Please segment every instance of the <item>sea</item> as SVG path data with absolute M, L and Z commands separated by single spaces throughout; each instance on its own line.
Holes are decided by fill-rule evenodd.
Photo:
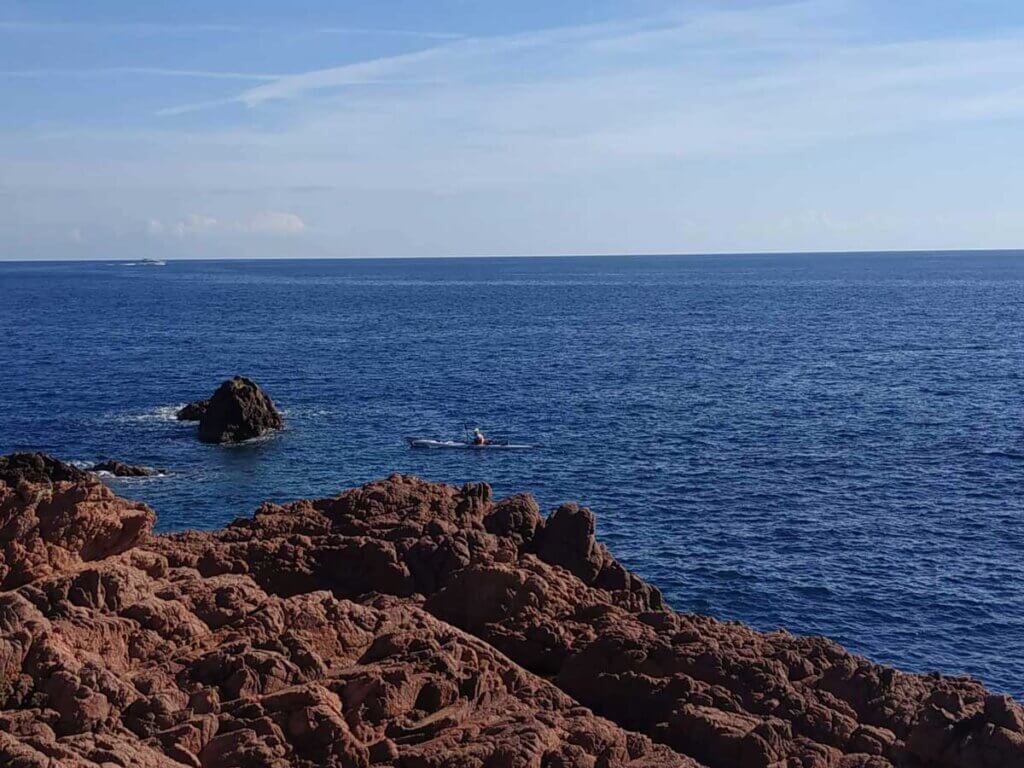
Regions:
M 158 530 L 209 529 L 253 512 L 260 502 L 326 496 L 398 471 L 445 482 L 488 481 L 499 496 L 529 490 L 546 510 L 572 499 L 595 510 L 599 537 L 624 564 L 660 588 L 673 608 L 770 629 L 826 636 L 871 659 L 912 671 L 973 675 L 995 690 L 1024 699 L 1024 252 L 911 253 L 623 257 L 229 261 L 0 263 L 0 453 L 38 449 L 81 464 L 107 457 L 168 469 L 167 477 L 107 480 L 122 495 L 146 501 L 158 512 Z M 273 436 L 233 447 L 203 445 L 174 412 L 236 373 L 252 377 L 270 393 L 285 415 L 288 428 Z M 489 436 L 537 446 L 521 451 L 426 451 L 407 448 L 406 435 L 458 440 L 477 425 Z

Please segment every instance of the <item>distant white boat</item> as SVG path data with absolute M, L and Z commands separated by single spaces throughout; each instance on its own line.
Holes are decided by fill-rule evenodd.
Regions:
M 165 266 L 167 262 L 160 260 L 150 259 L 146 258 L 139 261 L 138 264 L 144 266 Z

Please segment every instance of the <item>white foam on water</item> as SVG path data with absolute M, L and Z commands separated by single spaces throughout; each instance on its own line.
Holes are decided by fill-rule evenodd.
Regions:
M 338 415 L 341 412 L 337 409 L 321 407 L 291 407 L 283 408 L 278 406 L 279 411 L 285 418 L 318 418 L 329 417 Z
M 107 471 L 101 471 L 92 473 L 103 479 L 112 479 L 121 482 L 127 482 L 150 481 L 170 477 L 171 473 L 160 472 L 154 475 L 140 476 L 119 476 Z
M 275 440 L 279 435 L 285 431 L 284 429 L 278 429 L 276 430 L 271 430 L 261 435 L 241 441 L 209 444 L 215 447 L 227 449 L 237 448 L 257 445 Z
M 140 423 L 169 422 L 186 425 L 191 423 L 179 421 L 176 417 L 177 412 L 187 404 L 185 403 L 173 404 L 175 405 L 160 406 L 143 411 L 125 412 L 110 412 L 104 415 L 105 419 L 123 423 Z

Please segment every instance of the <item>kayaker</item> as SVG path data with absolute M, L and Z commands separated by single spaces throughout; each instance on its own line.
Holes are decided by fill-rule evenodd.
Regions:
M 487 440 L 485 436 L 479 427 L 475 427 L 473 431 L 473 444 L 480 446 L 487 444 Z

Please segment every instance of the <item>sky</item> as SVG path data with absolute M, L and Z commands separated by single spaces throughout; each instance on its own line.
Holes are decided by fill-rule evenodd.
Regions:
M 1024 4 L 1017 0 L 746 0 L 559 0 L 381 0 L 371 3 L 342 0 L 183 0 L 162 4 L 123 0 L 0 0 L 0 259 L 343 257 L 1024 248 Z

